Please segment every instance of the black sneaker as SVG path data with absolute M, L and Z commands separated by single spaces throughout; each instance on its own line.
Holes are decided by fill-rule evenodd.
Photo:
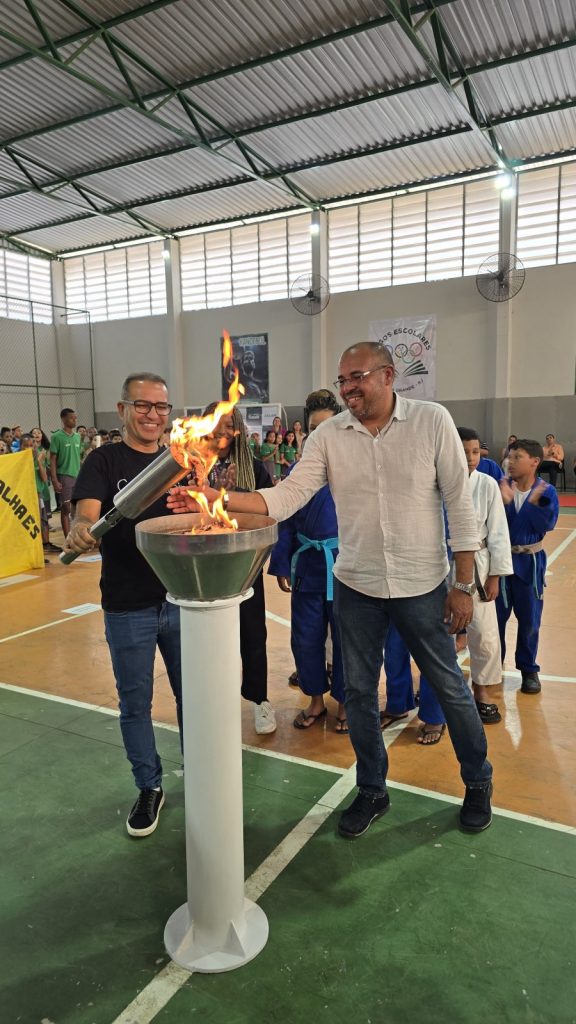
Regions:
M 481 832 L 490 826 L 492 818 L 490 799 L 493 791 L 492 782 L 480 787 L 473 787 L 467 786 L 464 801 L 460 813 L 460 825 L 463 830 L 469 832 Z
M 541 685 L 538 673 L 536 672 L 526 672 L 522 671 L 521 673 L 522 677 L 521 692 L 527 694 L 536 694 L 541 692 Z
M 338 831 L 341 836 L 352 838 L 362 835 L 374 820 L 383 815 L 389 810 L 390 800 L 388 793 L 381 797 L 375 797 L 359 792 L 351 805 L 341 815 L 338 825 Z
M 140 791 L 140 795 L 131 810 L 126 823 L 128 834 L 135 837 L 145 837 L 153 833 L 157 827 L 160 811 L 165 802 L 165 798 L 162 789 L 157 790 L 148 788 Z

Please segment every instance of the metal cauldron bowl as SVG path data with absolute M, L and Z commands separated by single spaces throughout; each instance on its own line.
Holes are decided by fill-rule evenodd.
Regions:
M 218 533 L 190 534 L 190 530 L 201 523 L 203 517 L 198 512 L 150 519 L 136 525 L 136 541 L 137 547 L 172 597 L 186 600 L 210 602 L 240 595 L 248 590 L 264 564 L 277 538 L 277 521 L 267 516 L 247 513 L 234 513 L 240 530 Z

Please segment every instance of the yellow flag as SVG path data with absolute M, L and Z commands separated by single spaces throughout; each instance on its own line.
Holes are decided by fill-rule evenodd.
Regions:
M 39 499 L 36 487 L 34 466 L 32 449 L 0 456 L 0 578 L 10 576 L 34 568 L 44 568 L 44 559 L 40 523 Z

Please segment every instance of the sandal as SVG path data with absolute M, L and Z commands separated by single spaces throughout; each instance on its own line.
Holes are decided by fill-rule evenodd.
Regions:
M 493 703 L 487 703 L 476 701 L 475 702 L 480 717 L 483 724 L 495 724 L 501 721 L 502 717 L 499 711 L 497 704 Z
M 311 714 L 303 710 L 299 713 L 293 723 L 293 724 L 296 729 L 305 730 L 310 728 L 314 725 L 327 714 L 327 709 L 325 706 L 322 711 L 317 714 Z M 312 719 L 309 725 L 303 724 L 310 719 Z
M 346 718 L 336 717 L 336 725 L 335 732 L 340 735 L 348 735 L 349 731 Z
M 419 728 L 417 742 L 424 746 L 433 746 L 440 742 L 446 728 L 446 724 L 439 725 L 441 726 L 422 724 Z M 433 737 L 426 742 L 424 737 Z
M 385 709 L 379 712 L 381 730 L 383 730 L 396 723 L 397 722 L 408 718 L 408 711 L 399 715 L 395 715 L 388 713 Z

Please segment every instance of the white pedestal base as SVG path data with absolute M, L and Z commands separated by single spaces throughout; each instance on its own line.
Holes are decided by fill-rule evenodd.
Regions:
M 227 938 L 216 951 L 206 951 L 206 945 L 211 946 L 210 941 L 196 929 L 190 918 L 188 903 L 184 904 L 173 913 L 167 922 L 164 933 L 164 944 L 172 960 L 180 966 L 192 972 L 207 973 L 217 973 L 235 969 L 249 962 L 263 949 L 267 942 L 269 930 L 268 921 L 264 912 L 258 905 L 245 898 L 243 910 L 238 921 L 231 921 Z
M 187 970 L 208 973 L 232 970 L 248 962 L 262 950 L 268 939 L 268 922 L 264 912 L 244 895 L 241 717 L 241 674 L 239 604 L 253 594 L 251 590 L 244 595 L 207 603 L 167 598 L 180 607 L 183 697 L 184 774 L 186 830 L 187 901 L 172 914 L 167 923 L 164 935 L 165 946 L 172 960 Z

